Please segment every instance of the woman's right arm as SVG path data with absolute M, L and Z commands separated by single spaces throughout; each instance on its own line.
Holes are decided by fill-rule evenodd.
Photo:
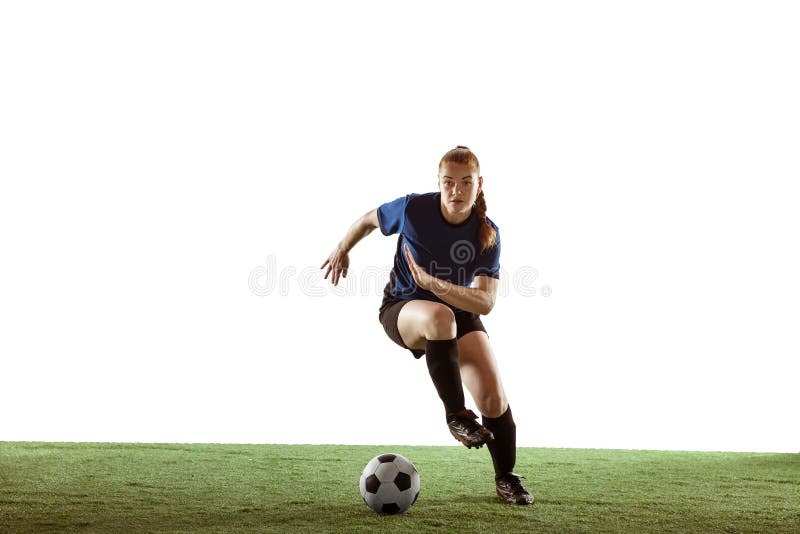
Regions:
M 379 224 L 376 208 L 364 214 L 356 221 L 352 225 L 345 236 L 339 244 L 338 247 L 343 249 L 345 252 L 349 252 L 355 245 L 359 241 L 373 231 Z
M 375 229 L 379 227 L 379 222 L 376 208 L 366 213 L 353 223 L 341 241 L 337 245 L 322 265 L 321 269 L 327 265 L 328 267 L 323 278 L 327 279 L 328 275 L 332 272 L 331 283 L 337 286 L 340 276 L 346 277 L 349 264 L 349 260 L 348 253 L 361 239 L 365 237 Z

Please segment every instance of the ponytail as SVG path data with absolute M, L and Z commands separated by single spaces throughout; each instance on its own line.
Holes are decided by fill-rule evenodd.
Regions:
M 496 233 L 493 227 L 487 222 L 486 211 L 487 210 L 484 192 L 481 190 L 478 195 L 474 207 L 477 212 L 478 217 L 482 223 L 479 230 L 479 241 L 482 252 L 496 245 Z

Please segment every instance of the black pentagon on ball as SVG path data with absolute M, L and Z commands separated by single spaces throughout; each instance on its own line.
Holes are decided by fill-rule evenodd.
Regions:
M 415 503 L 419 495 L 419 493 L 418 491 L 414 498 L 411 504 L 412 506 Z
M 383 454 L 378 457 L 379 462 L 382 463 L 387 463 L 395 461 L 396 455 L 392 454 Z
M 374 494 L 376 494 L 380 486 L 380 482 L 375 474 L 371 474 L 365 481 L 365 487 L 367 492 Z
M 399 472 L 397 476 L 394 481 L 395 484 L 401 492 L 411 487 L 411 477 L 407 474 L 403 472 Z
M 400 510 L 399 506 L 395 503 L 387 503 L 382 506 L 382 513 L 387 514 L 397 514 Z

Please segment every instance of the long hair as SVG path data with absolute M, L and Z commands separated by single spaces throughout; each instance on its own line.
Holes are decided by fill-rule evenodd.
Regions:
M 487 207 L 483 188 L 477 196 L 474 206 L 477 215 L 482 222 L 479 231 L 479 241 L 482 252 L 496 245 L 496 233 L 493 227 L 488 223 L 486 215 Z M 455 148 L 450 150 L 440 159 L 439 168 L 440 172 L 443 164 L 448 163 L 454 163 L 467 165 L 480 176 L 480 168 L 478 159 L 475 155 L 468 147 L 460 145 Z

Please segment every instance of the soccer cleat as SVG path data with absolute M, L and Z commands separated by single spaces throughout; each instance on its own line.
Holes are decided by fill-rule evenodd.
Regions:
M 496 491 L 501 500 L 514 504 L 527 505 L 534 503 L 534 497 L 526 489 L 520 481 L 521 476 L 514 473 L 507 473 L 496 480 Z
M 475 447 L 480 448 L 487 442 L 494 439 L 492 432 L 487 429 L 476 421 L 478 416 L 469 409 L 465 408 L 459 412 L 448 414 L 446 418 L 449 429 L 452 435 L 460 442 L 469 448 Z

